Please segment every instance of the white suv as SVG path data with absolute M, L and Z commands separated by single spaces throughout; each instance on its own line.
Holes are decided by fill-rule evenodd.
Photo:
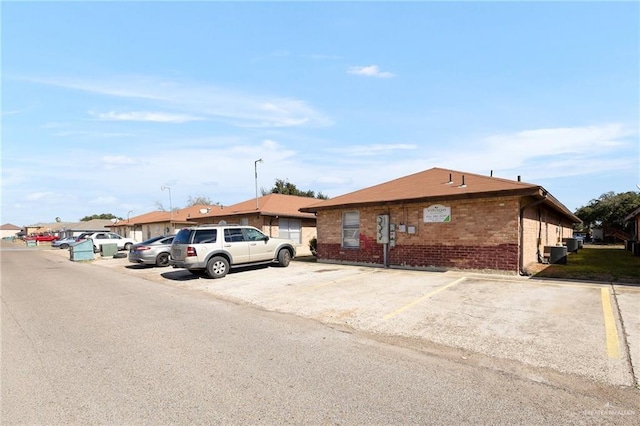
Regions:
M 232 267 L 243 266 L 250 264 L 277 262 L 281 267 L 287 267 L 296 253 L 293 243 L 289 240 L 274 238 L 269 237 L 256 228 L 248 226 L 230 225 L 201 225 L 180 230 L 174 239 L 171 248 L 171 256 L 169 263 L 175 268 L 185 268 L 195 275 L 207 275 L 212 278 L 223 278 Z
M 92 239 L 95 253 L 101 251 L 101 246 L 104 244 L 117 244 L 117 250 L 125 250 L 129 251 L 132 246 L 137 243 L 134 239 L 128 238 L 123 237 L 115 233 L 111 232 L 93 232 L 89 233 L 84 233 L 79 236 L 77 240 L 78 241 L 85 239 Z

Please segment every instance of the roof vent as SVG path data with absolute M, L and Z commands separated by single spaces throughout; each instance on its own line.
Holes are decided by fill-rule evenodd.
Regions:
M 517 177 L 517 181 L 520 182 L 521 182 L 521 177 L 519 174 Z
M 457 186 L 460 188 L 466 188 L 465 180 L 465 176 L 463 174 L 462 177 L 462 181 L 461 185 Z
M 454 183 L 452 179 L 452 175 L 450 172 L 449 177 L 448 183 L 447 181 L 446 184 L 452 184 Z

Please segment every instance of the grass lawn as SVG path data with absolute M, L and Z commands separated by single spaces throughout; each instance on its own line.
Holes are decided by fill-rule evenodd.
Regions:
M 634 256 L 631 251 L 627 251 L 621 246 L 587 245 L 576 253 L 569 253 L 566 264 L 540 265 L 532 270 L 534 277 L 549 278 L 570 279 L 621 283 L 640 284 L 640 256 Z

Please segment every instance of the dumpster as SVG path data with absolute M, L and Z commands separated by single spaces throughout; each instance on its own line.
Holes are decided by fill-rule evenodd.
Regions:
M 117 252 L 117 244 L 115 243 L 105 243 L 101 245 L 101 256 L 104 257 L 113 257 Z
M 83 240 L 79 242 L 72 244 L 69 248 L 70 256 L 70 260 L 75 261 L 79 261 L 94 260 L 93 241 L 89 239 L 87 240 Z
M 545 246 L 545 252 L 549 252 L 549 263 L 554 264 L 567 264 L 567 246 Z
M 570 252 L 577 252 L 579 247 L 578 244 L 578 240 L 575 238 L 566 238 L 566 243 L 567 251 Z

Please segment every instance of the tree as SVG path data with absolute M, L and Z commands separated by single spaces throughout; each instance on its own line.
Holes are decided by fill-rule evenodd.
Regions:
M 320 192 L 316 195 L 314 191 L 310 190 L 306 191 L 299 190 L 296 185 L 289 182 L 288 180 L 276 179 L 274 187 L 268 191 L 261 187 L 261 192 L 263 196 L 271 193 L 275 193 L 279 194 L 300 196 L 313 198 L 324 199 L 328 199 L 328 197 Z
M 624 220 L 628 215 L 640 206 L 640 194 L 636 192 L 632 191 L 617 194 L 612 191 L 601 195 L 598 199 L 592 199 L 588 204 L 577 209 L 575 213 L 584 223 L 584 227 L 587 228 L 594 226 L 619 229 L 629 233 L 633 231 L 633 223 Z
M 195 197 L 189 196 L 187 206 L 204 205 L 221 205 L 221 203 L 219 202 L 213 203 L 211 199 L 205 196 L 197 196 Z
M 95 214 L 90 216 L 86 216 L 83 218 L 79 220 L 82 221 L 89 221 L 95 219 L 116 219 L 123 220 L 123 218 L 122 217 L 118 217 L 114 216 L 116 215 L 103 213 L 104 214 Z

